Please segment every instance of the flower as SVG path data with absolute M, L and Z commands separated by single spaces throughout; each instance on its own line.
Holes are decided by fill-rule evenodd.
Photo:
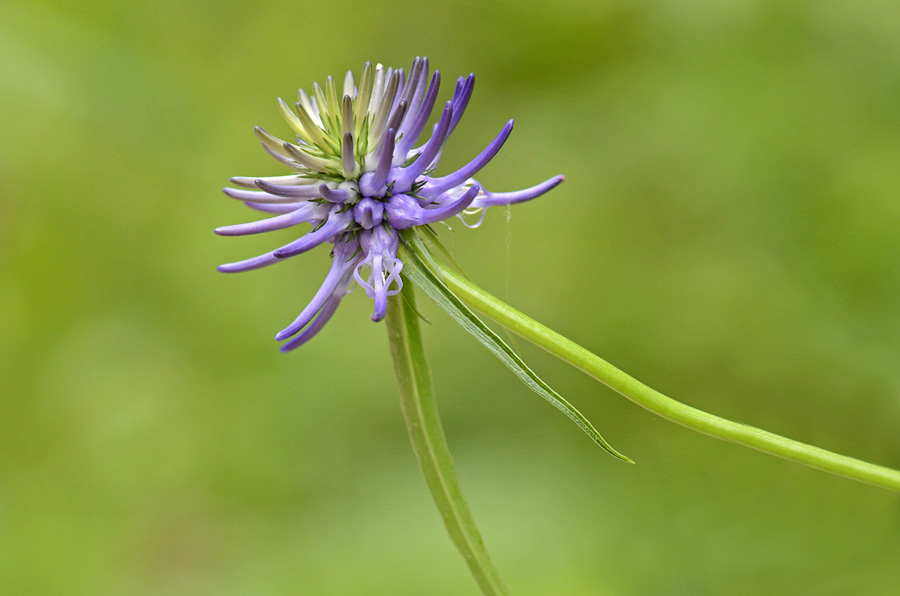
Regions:
M 456 216 L 483 214 L 485 208 L 531 200 L 558 185 L 564 178 L 559 175 L 531 188 L 514 192 L 491 193 L 472 177 L 496 155 L 512 131 L 513 121 L 508 121 L 499 134 L 475 159 L 456 171 L 441 177 L 433 176 L 445 144 L 465 110 L 474 88 L 474 75 L 458 79 L 452 99 L 446 103 L 428 141 L 414 148 L 432 114 L 440 84 L 440 72 L 428 76 L 428 58 L 415 58 L 409 73 L 366 63 L 358 87 L 351 71 L 346 75 L 340 97 L 334 80 L 328 76 L 324 88 L 314 83 L 311 97 L 302 90 L 293 108 L 279 98 L 278 109 L 296 136 L 296 143 L 285 142 L 257 126 L 254 131 L 266 151 L 293 172 L 289 175 L 263 178 L 234 177 L 229 180 L 238 188 L 224 188 L 225 194 L 274 217 L 254 222 L 216 228 L 217 235 L 238 236 L 283 229 L 305 223 L 313 226 L 309 232 L 285 246 L 253 258 L 219 266 L 218 271 L 230 273 L 262 268 L 326 243 L 334 244 L 331 268 L 318 292 L 295 320 L 275 336 L 285 353 L 305 343 L 320 331 L 356 282 L 374 302 L 373 322 L 385 318 L 388 297 L 402 290 L 402 262 L 398 258 L 399 230 L 435 223 Z

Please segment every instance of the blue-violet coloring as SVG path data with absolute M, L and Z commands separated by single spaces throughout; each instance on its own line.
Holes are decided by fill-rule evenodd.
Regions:
M 284 352 L 297 348 L 315 336 L 333 315 L 344 296 L 357 284 L 374 303 L 373 322 L 385 318 L 388 298 L 402 289 L 399 230 L 436 223 L 456 216 L 471 228 L 479 226 L 485 208 L 522 202 L 538 197 L 564 181 L 559 175 L 526 190 L 498 193 L 486 191 L 474 177 L 498 152 L 512 131 L 513 121 L 508 121 L 499 134 L 474 160 L 445 176 L 434 176 L 444 145 L 458 123 L 473 93 L 474 75 L 458 79 L 451 100 L 445 104 L 428 140 L 417 145 L 436 103 L 441 78 L 438 70 L 429 76 L 428 58 L 415 58 L 409 72 L 365 64 L 358 86 L 352 72 L 348 72 L 339 95 L 335 81 L 328 76 L 324 88 L 315 83 L 311 95 L 301 90 L 293 107 L 279 98 L 278 109 L 296 136 L 295 143 L 286 142 L 257 126 L 254 131 L 266 152 L 292 172 L 288 175 L 269 177 L 234 177 L 229 180 L 236 188 L 224 188 L 225 194 L 273 217 L 259 221 L 216 228 L 217 235 L 240 236 L 277 230 L 308 223 L 312 229 L 294 241 L 260 256 L 219 266 L 217 270 L 231 274 L 261 268 L 327 243 L 333 244 L 331 268 L 318 291 L 296 319 L 276 335 Z M 462 217 L 477 218 L 473 225 Z

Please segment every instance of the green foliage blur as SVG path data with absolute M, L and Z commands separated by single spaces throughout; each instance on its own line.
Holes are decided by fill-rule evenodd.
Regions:
M 476 587 L 445 534 L 409 447 L 399 408 L 383 325 L 369 323 L 371 302 L 355 291 L 317 340 L 291 355 L 280 355 L 272 336 L 296 315 L 325 277 L 327 248 L 263 270 L 231 276 L 216 273 L 216 264 L 253 256 L 286 242 L 293 232 L 238 239 L 213 236 L 214 226 L 249 221 L 255 214 L 219 192 L 229 177 L 282 174 L 250 134 L 253 124 L 287 135 L 274 101 L 369 61 L 404 67 L 424 53 L 444 75 L 444 102 L 457 76 L 477 73 L 476 94 L 443 157 L 446 167 L 462 164 L 483 148 L 509 117 L 518 125 L 502 153 L 478 178 L 492 190 L 512 190 L 564 173 L 567 183 L 535 202 L 491 211 L 479 230 L 440 229 L 458 260 L 483 287 L 674 398 L 717 414 L 886 466 L 900 467 L 900 14 L 897 2 L 623 0 L 232 2 L 2 0 L 0 15 L 0 595 L 345 595 L 434 596 L 476 594 Z M 629 467 L 605 455 L 565 418 L 533 394 L 438 310 L 426 305 L 426 338 L 445 426 L 464 487 L 493 556 L 515 595 L 895 595 L 900 588 L 900 499 L 893 494 L 700 436 L 655 417 L 522 341 L 514 342 L 533 368 L 584 412 L 612 444 L 638 462 Z

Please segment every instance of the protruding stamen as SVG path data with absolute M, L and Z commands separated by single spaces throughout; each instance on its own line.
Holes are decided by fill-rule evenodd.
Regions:
M 384 286 L 384 254 L 377 254 L 373 256 L 371 266 L 375 311 L 370 318 L 374 322 L 378 322 L 384 319 L 386 315 L 387 305 L 387 297 Z
M 359 236 L 359 245 L 365 255 L 364 259 L 355 267 L 353 274 L 357 282 L 364 290 L 367 296 L 374 299 L 376 309 L 371 319 L 376 322 L 382 320 L 386 313 L 388 296 L 397 294 L 403 286 L 399 276 L 403 266 L 402 262 L 396 258 L 398 246 L 398 234 L 381 226 L 361 232 Z M 360 272 L 367 265 L 369 269 L 368 281 L 364 280 Z M 396 283 L 397 288 L 390 287 Z
M 455 172 L 443 177 L 431 179 L 420 194 L 426 198 L 433 198 L 450 189 L 461 184 L 473 176 L 491 160 L 502 147 L 512 130 L 514 122 L 510 119 L 496 138 L 473 160 Z

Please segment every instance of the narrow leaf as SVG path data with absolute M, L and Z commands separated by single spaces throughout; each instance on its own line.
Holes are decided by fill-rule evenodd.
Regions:
M 599 446 L 616 458 L 629 463 L 634 462 L 615 450 L 580 412 L 534 373 L 514 351 L 489 327 L 482 322 L 444 283 L 429 267 L 420 252 L 422 248 L 421 241 L 416 242 L 410 237 L 416 234 L 411 231 L 403 231 L 404 247 L 404 272 L 410 280 L 420 288 L 481 344 L 496 356 L 505 365 L 527 386 L 562 412 L 580 427 Z

